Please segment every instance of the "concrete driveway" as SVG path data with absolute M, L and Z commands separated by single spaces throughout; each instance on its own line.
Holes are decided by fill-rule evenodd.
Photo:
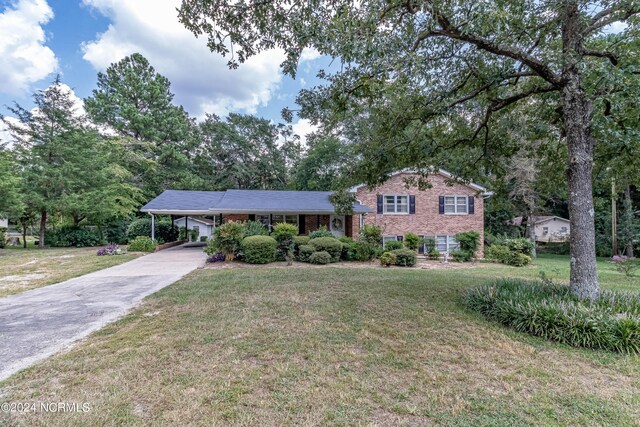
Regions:
M 0 381 L 19 371 L 63 349 L 92 332 L 119 318 L 146 296 L 168 286 L 205 263 L 206 256 L 200 247 L 176 247 L 156 253 L 150 254 L 123 264 L 59 283 L 0 299 Z

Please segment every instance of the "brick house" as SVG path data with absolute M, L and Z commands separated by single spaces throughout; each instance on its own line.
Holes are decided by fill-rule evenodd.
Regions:
M 436 239 L 437 249 L 443 252 L 450 252 L 459 248 L 454 236 L 458 233 L 474 230 L 480 233 L 482 243 L 484 239 L 484 198 L 492 194 L 485 188 L 472 183 L 466 184 L 452 182 L 452 175 L 442 169 L 428 177 L 432 187 L 421 191 L 415 186 L 407 188 L 405 179 L 417 176 L 409 171 L 402 171 L 394 174 L 383 184 L 373 189 L 369 189 L 364 185 L 357 186 L 352 189 L 359 203 L 373 208 L 374 212 L 362 216 L 361 221 L 353 226 L 356 231 L 364 224 L 378 225 L 381 229 L 384 241 L 401 240 L 405 234 L 410 232 L 423 237 L 432 237 Z
M 358 200 L 353 205 L 353 215 L 337 215 L 329 199 L 331 192 L 311 191 L 234 190 L 220 191 L 191 191 L 167 190 L 144 206 L 140 211 L 150 213 L 153 221 L 154 215 L 171 215 L 173 220 L 180 219 L 189 228 L 190 218 L 210 218 L 214 226 L 231 220 L 242 221 L 252 220 L 261 222 L 268 227 L 281 222 L 298 225 L 300 234 L 307 234 L 325 225 L 337 236 L 357 237 L 363 224 L 376 224 L 382 229 L 385 243 L 390 240 L 401 240 L 406 233 L 435 237 L 440 252 L 449 252 L 456 249 L 457 243 L 454 237 L 456 233 L 475 230 L 484 236 L 484 198 L 492 194 L 484 188 L 472 183 L 468 184 L 452 183 L 452 176 L 445 171 L 441 170 L 429 176 L 432 187 L 425 190 L 405 186 L 404 179 L 415 174 L 405 171 L 393 174 L 387 182 L 372 190 L 361 184 L 351 190 Z

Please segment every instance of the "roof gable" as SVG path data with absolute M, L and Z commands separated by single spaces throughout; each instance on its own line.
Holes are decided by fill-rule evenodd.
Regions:
M 486 188 L 472 182 L 468 183 L 460 182 L 460 184 L 471 188 L 479 192 L 485 196 L 490 196 L 494 194 Z M 449 179 L 455 179 L 455 176 L 449 172 L 443 169 L 435 169 L 428 174 L 437 174 L 445 177 Z M 417 174 L 421 172 L 415 170 L 409 169 L 403 169 L 398 171 L 397 171 L 390 174 L 390 177 L 392 177 L 403 174 Z M 367 185 L 365 184 L 360 184 L 351 188 L 350 191 L 355 193 L 359 189 Z

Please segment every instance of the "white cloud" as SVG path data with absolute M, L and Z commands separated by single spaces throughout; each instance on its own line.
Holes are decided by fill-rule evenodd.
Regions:
M 318 126 L 313 124 L 307 119 L 299 119 L 296 123 L 292 124 L 292 128 L 295 134 L 299 135 L 302 143 L 306 145 L 307 137 L 310 134 L 318 130 Z
M 228 58 L 209 51 L 203 38 L 198 39 L 178 22 L 176 7 L 180 6 L 180 0 L 141 0 L 131 1 L 109 0 L 83 0 L 84 4 L 94 8 L 111 19 L 112 23 L 104 33 L 98 35 L 97 39 L 83 44 L 84 58 L 98 70 L 104 70 L 111 64 L 130 54 L 138 52 L 145 56 L 155 68 L 172 82 L 172 90 L 176 95 L 175 100 L 195 116 L 202 117 L 205 112 L 223 115 L 230 111 L 241 111 L 254 114 L 257 108 L 268 103 L 281 81 L 279 66 L 285 55 L 279 51 L 264 52 L 250 59 L 235 70 L 229 70 L 227 66 Z
M 45 45 L 46 36 L 42 26 L 53 18 L 53 12 L 45 0 L 20 0 L 6 7 L 0 15 L 0 91 L 12 95 L 20 95 L 29 89 L 31 84 L 43 79 L 58 69 L 58 61 L 53 51 Z
M 300 61 L 300 62 L 311 61 L 315 60 L 321 56 L 320 52 L 317 49 L 313 48 L 304 48 L 301 54 Z

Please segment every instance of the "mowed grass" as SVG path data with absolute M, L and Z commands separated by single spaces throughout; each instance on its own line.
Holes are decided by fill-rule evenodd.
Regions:
M 113 256 L 96 256 L 97 248 L 79 248 L 23 249 L 14 248 L 10 249 L 0 250 L 0 297 L 1 297 L 60 282 L 65 280 L 126 262 L 141 255 L 134 253 Z
M 2 401 L 90 403 L 89 413 L 41 413 L 4 415 L 0 425 L 72 426 L 77 425 L 263 425 L 370 425 L 523 426 L 528 425 L 637 426 L 640 419 L 640 358 L 567 347 L 515 332 L 486 320 L 462 306 L 462 297 L 467 288 L 488 279 L 508 275 L 535 276 L 540 269 L 553 269 L 569 261 L 560 257 L 544 257 L 535 268 L 519 269 L 489 264 L 458 270 L 355 268 L 243 268 L 199 270 L 147 299 L 143 305 L 118 322 L 106 327 L 75 348 L 23 372 L 0 384 Z M 602 272 L 604 286 L 640 290 L 640 280 Z

